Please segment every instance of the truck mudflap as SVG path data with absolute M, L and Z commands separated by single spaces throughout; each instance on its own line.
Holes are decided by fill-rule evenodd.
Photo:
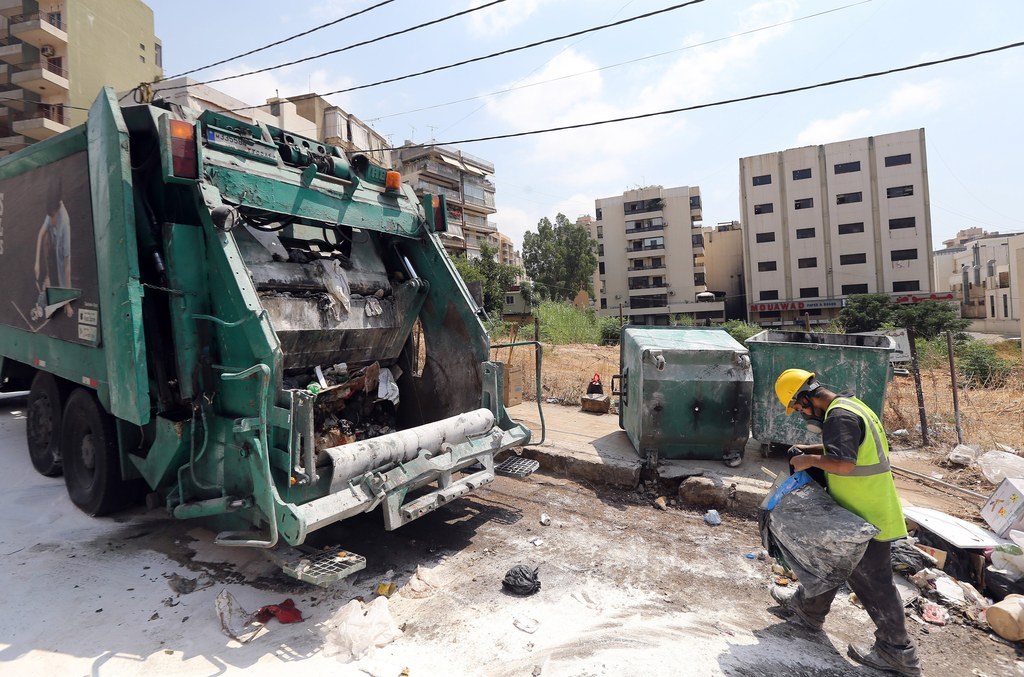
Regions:
M 331 462 L 331 493 L 300 505 L 282 504 L 277 524 L 285 540 L 292 545 L 302 544 L 309 532 L 382 505 L 386 530 L 393 530 L 430 512 L 445 504 L 495 480 L 494 457 L 501 451 L 528 443 L 530 430 L 518 424 L 506 430 L 495 424 L 494 413 L 487 409 L 478 409 L 432 423 L 375 438 L 323 450 L 320 457 Z M 425 492 L 417 491 L 434 484 Z

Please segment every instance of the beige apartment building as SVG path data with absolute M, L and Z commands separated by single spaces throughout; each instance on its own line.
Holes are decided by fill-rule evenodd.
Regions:
M 1020 304 L 1018 251 L 1024 250 L 1024 234 L 987 233 L 976 228 L 961 232 L 955 240 L 945 241 L 947 248 L 935 252 L 936 292 L 949 292 L 960 306 L 961 316 L 972 321 L 970 331 L 1020 336 Z
M 598 244 L 598 270 L 594 281 L 599 316 L 621 316 L 638 325 L 670 325 L 675 315 L 686 314 L 697 320 L 723 321 L 725 305 L 707 290 L 705 254 L 700 188 L 695 186 L 668 188 L 650 186 L 627 191 L 623 195 L 595 200 L 595 218 L 591 223 L 591 232 Z
M 744 227 L 745 286 L 750 321 L 766 326 L 790 324 L 809 316 L 811 323 L 824 323 L 837 316 L 847 296 L 865 293 L 888 293 L 898 302 L 914 302 L 932 297 L 933 264 L 931 226 L 924 129 L 918 129 L 816 146 L 804 147 L 740 158 L 740 205 Z
M 498 249 L 500 244 L 497 225 L 487 219 L 496 212 L 494 199 L 495 185 L 488 178 L 496 170 L 491 162 L 447 146 L 414 144 L 407 140 L 402 146 L 392 151 L 392 162 L 395 169 L 401 172 L 403 181 L 411 184 L 418 195 L 425 193 L 445 196 L 448 208 L 449 232 L 441 238 L 446 250 L 452 254 L 464 253 L 468 258 L 479 258 L 482 243 Z
M 155 36 L 152 10 L 140 0 L 0 0 L 0 155 L 5 155 L 85 122 L 86 111 L 104 85 L 121 91 L 162 77 L 162 45 Z
M 715 226 L 703 227 L 706 267 L 705 281 L 708 291 L 715 294 L 716 300 L 724 301 L 725 319 L 745 320 L 747 316 L 745 300 L 743 245 L 742 225 L 737 221 L 719 223 Z

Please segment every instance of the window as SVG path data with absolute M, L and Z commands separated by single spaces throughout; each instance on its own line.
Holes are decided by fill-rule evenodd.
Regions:
M 917 280 L 913 280 L 909 281 L 893 281 L 893 292 L 909 292 L 920 291 L 920 282 Z
M 605 264 L 604 262 L 600 262 L 598 264 L 599 272 L 600 276 L 605 274 Z
M 596 220 L 601 222 L 602 218 L 602 208 L 596 208 Z
M 1009 318 L 1008 305 L 1008 295 L 1003 293 L 1002 297 L 1003 313 L 1004 318 Z
M 777 311 L 763 311 L 758 314 L 762 318 L 781 318 L 781 311 L 775 310 Z
M 598 248 L 598 256 L 604 256 L 604 245 L 599 243 Z
M 799 180 L 808 179 L 812 178 L 812 172 L 811 168 L 805 168 L 801 169 L 793 170 L 792 174 L 793 180 Z
M 139 58 L 140 62 L 145 63 L 145 58 L 143 55 L 139 55 Z
M 807 288 L 800 288 L 799 293 L 799 298 L 813 298 L 819 296 L 819 287 L 809 287 Z
M 661 210 L 663 206 L 661 198 L 654 198 L 654 199 L 625 202 L 623 205 L 625 215 L 626 214 L 655 211 Z
M 699 287 L 701 286 L 705 286 L 706 282 L 705 273 L 694 273 L 694 285 Z
M 855 222 L 853 223 L 838 224 L 838 231 L 839 235 L 851 234 L 864 232 L 864 222 Z
M 913 185 L 907 185 L 903 186 L 899 186 L 890 188 L 887 188 L 887 198 L 896 198 L 900 197 L 911 196 L 914 194 Z
M 884 163 L 886 167 L 888 167 L 911 164 L 912 159 L 911 154 L 907 153 L 908 154 L 903 154 L 885 157 Z
M 754 205 L 754 214 L 764 214 L 773 213 L 774 209 L 773 207 L 773 203 L 765 203 L 763 204 L 758 204 Z
M 140 50 L 145 51 L 146 48 L 144 43 L 139 43 L 139 46 Z
M 889 229 L 892 230 L 916 227 L 916 217 L 905 217 L 901 218 L 889 219 Z
M 839 163 L 834 165 L 834 173 L 839 174 L 857 172 L 861 171 L 861 166 L 860 161 L 850 161 L 852 162 Z
M 860 294 L 864 294 L 868 293 L 868 284 L 850 284 L 848 285 L 842 285 L 841 292 L 843 295 Z
M 701 200 L 700 196 L 691 196 L 689 200 L 691 210 L 697 209 L 701 209 Z
M 774 242 L 776 238 L 774 232 L 769 232 L 767 233 L 757 233 L 755 237 L 757 243 Z
M 844 254 L 840 255 L 840 265 L 846 265 L 861 264 L 866 263 L 866 253 L 857 253 L 855 254 Z
M 651 268 L 659 268 L 663 266 L 661 257 L 651 257 Z
M 607 309 L 607 299 L 605 298 L 601 298 L 600 301 L 600 308 L 603 309 Z
M 995 318 L 996 311 L 995 306 L 995 295 L 989 297 L 990 304 L 989 305 L 990 309 L 990 313 L 989 313 L 992 318 Z
M 703 234 L 695 234 L 691 236 L 691 243 L 693 247 L 703 247 L 704 245 Z
M 779 300 L 779 290 L 765 290 L 760 292 L 759 299 L 760 301 Z
M 836 204 L 845 204 L 862 202 L 862 192 L 857 192 L 845 193 L 836 195 Z
M 598 239 L 599 239 L 603 238 L 603 226 L 597 226 L 596 229 L 596 234 Z
M 515 297 L 511 295 L 506 295 L 505 300 L 505 304 L 507 305 L 511 305 L 515 303 Z
M 798 258 L 798 267 L 802 269 L 811 268 L 817 268 L 817 261 L 816 257 L 810 257 L 806 258 Z
M 891 250 L 891 261 L 917 260 L 918 256 L 918 250 L 916 248 L 912 249 Z
M 766 175 L 754 176 L 752 179 L 752 186 L 769 185 L 772 183 L 771 176 L 770 174 Z
M 809 208 L 813 208 L 813 198 L 804 198 L 800 199 L 796 199 L 794 203 L 794 208 L 797 210 Z
M 154 62 L 158 67 L 162 67 L 162 44 L 154 44 Z
M 758 263 L 758 272 L 769 272 L 777 270 L 777 261 L 763 261 Z
M 815 228 L 802 228 L 796 230 L 796 239 L 810 239 L 815 237 Z

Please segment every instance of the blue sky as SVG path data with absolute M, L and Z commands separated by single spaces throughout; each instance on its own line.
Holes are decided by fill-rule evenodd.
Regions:
M 1024 40 L 1024 3 L 1019 0 L 708 0 L 660 16 L 434 74 L 330 97 L 331 102 L 369 122 L 397 146 L 406 140 L 446 142 L 642 114 L 815 83 L 977 51 Z M 990 231 L 1024 231 L 1024 213 L 1020 210 L 1024 47 L 945 65 L 833 87 L 711 109 L 572 131 L 461 145 L 462 150 L 494 162 L 497 212 L 491 219 L 518 244 L 540 218 L 561 212 L 572 218 L 593 212 L 594 200 L 642 185 L 699 185 L 703 193 L 705 225 L 739 218 L 738 159 L 748 155 L 922 127 L 926 130 L 934 246 L 964 227 L 980 226 Z M 336 90 L 427 69 L 669 7 L 680 0 L 510 0 L 458 19 L 303 64 L 212 85 L 248 102 L 261 103 L 269 97 Z M 256 0 L 218 3 L 147 0 L 154 11 L 167 77 L 259 46 L 375 4 L 379 0 L 325 0 L 291 3 Z M 483 0 L 396 0 L 379 9 L 286 44 L 190 76 L 200 80 L 245 72 L 324 52 L 483 4 Z

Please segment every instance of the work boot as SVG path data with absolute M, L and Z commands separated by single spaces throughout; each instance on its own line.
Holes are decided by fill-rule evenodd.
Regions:
M 788 587 L 778 586 L 774 586 L 770 592 L 771 597 L 782 607 L 792 614 L 789 618 L 790 622 L 815 632 L 822 631 L 823 623 L 810 618 L 801 607 L 798 595 L 799 586 Z
M 921 676 L 922 672 L 916 652 L 912 647 L 901 656 L 896 656 L 886 651 L 880 651 L 876 645 L 870 646 L 856 646 L 851 644 L 848 648 L 848 655 L 860 664 L 880 670 L 913 677 Z

